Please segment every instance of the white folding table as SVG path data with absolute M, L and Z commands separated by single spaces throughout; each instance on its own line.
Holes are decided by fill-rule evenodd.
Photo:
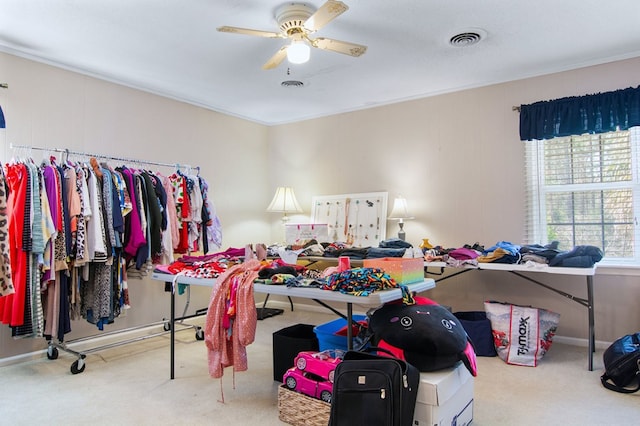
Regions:
M 440 268 L 440 278 L 435 278 L 436 283 L 469 271 L 478 270 L 504 271 L 518 276 L 523 279 L 536 284 L 563 296 L 587 308 L 588 312 L 588 367 L 589 371 L 593 371 L 593 354 L 595 351 L 595 337 L 594 300 L 593 279 L 596 270 L 596 266 L 589 268 L 555 267 L 551 267 L 545 264 L 518 264 L 484 263 L 478 262 L 477 266 L 459 267 L 452 266 L 445 262 L 425 262 L 425 273 L 434 275 L 434 272 L 429 272 L 429 268 L 433 267 Z M 545 274 L 582 276 L 586 277 L 587 293 L 586 298 L 576 296 L 553 287 L 525 274 L 531 273 L 541 276 Z M 443 275 L 445 267 L 454 270 L 451 274 Z
M 373 292 L 368 296 L 358 296 L 346 294 L 335 291 L 323 290 L 318 288 L 290 287 L 283 285 L 255 284 L 253 292 L 310 299 L 336 312 L 327 302 L 345 303 L 347 308 L 347 331 L 348 347 L 352 349 L 352 334 L 353 304 L 368 307 L 376 307 L 402 298 L 402 292 L 400 288 L 391 289 Z M 170 351 L 170 378 L 174 380 L 175 346 L 175 284 L 184 284 L 214 287 L 216 279 L 195 278 L 182 275 L 175 275 L 157 272 L 153 272 L 152 279 L 171 284 Z M 435 287 L 435 279 L 426 278 L 422 281 L 405 285 L 411 293 L 419 293 Z

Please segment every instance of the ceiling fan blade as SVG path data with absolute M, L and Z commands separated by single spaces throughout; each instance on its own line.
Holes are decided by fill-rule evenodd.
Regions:
M 287 50 L 288 46 L 284 46 L 278 50 L 262 67 L 265 70 L 276 68 L 286 57 L 287 55 Z
M 367 46 L 332 39 L 322 38 L 317 38 L 310 41 L 312 46 L 320 49 L 329 50 L 335 52 L 344 54 L 356 57 L 360 56 L 366 52 Z
M 279 33 L 259 30 L 250 29 L 235 27 L 227 26 L 217 27 L 217 31 L 223 32 L 240 34 L 256 36 L 268 38 L 286 38 L 283 34 Z
M 319 8 L 305 22 L 303 26 L 310 32 L 315 32 L 326 25 L 338 16 L 348 10 L 348 6 L 344 2 L 333 0 L 329 0 Z

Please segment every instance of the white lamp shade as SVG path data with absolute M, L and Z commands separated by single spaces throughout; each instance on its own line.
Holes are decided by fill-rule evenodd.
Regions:
M 306 63 L 310 58 L 310 48 L 307 44 L 302 41 L 292 41 L 291 45 L 287 49 L 287 58 L 289 62 L 295 64 L 299 64 Z
M 299 204 L 291 187 L 278 187 L 274 196 L 272 200 L 267 209 L 267 212 L 298 213 L 303 211 Z
M 409 212 L 406 199 L 402 197 L 397 197 L 399 198 L 395 198 L 393 208 L 388 218 L 389 219 L 401 219 L 399 220 L 408 219 L 412 219 L 414 218 Z

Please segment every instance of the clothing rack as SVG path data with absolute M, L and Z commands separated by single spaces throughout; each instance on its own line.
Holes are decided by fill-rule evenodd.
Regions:
M 164 318 L 160 321 L 108 332 L 101 333 L 62 342 L 53 337 L 49 340 L 46 355 L 49 360 L 58 359 L 59 349 L 78 357 L 70 366 L 71 374 L 78 374 L 83 372 L 86 366 L 85 359 L 88 354 L 141 341 L 169 333 L 173 334 L 177 331 L 195 329 L 195 340 L 204 340 L 204 332 L 200 326 L 186 323 L 184 320 L 206 315 L 207 308 L 197 310 L 195 314 L 187 315 L 191 297 L 191 288 L 186 287 L 187 298 L 182 315 L 174 319 L 174 308 L 172 304 L 171 321 Z M 67 162 L 69 154 L 86 157 L 91 157 L 121 162 L 169 167 L 179 170 L 182 166 L 188 170 L 196 169 L 199 175 L 200 166 L 193 167 L 187 164 L 169 163 L 143 160 L 77 151 L 61 148 L 50 148 L 10 144 L 10 149 L 20 149 L 64 153 L 63 162 Z M 69 347 L 93 339 L 99 339 L 120 334 L 129 333 L 153 327 L 163 324 L 163 331 L 143 335 L 77 351 Z M 165 291 L 175 291 L 175 289 L 165 289 Z M 180 330 L 174 329 L 180 326 Z
M 116 157 L 108 155 L 83 152 L 70 150 L 65 148 L 49 148 L 24 145 L 17 145 L 11 144 L 10 149 L 21 149 L 54 152 L 58 152 L 66 155 L 67 158 L 63 158 L 63 162 L 67 160 L 69 155 L 76 155 L 86 157 L 92 157 L 121 162 L 129 162 L 133 163 L 169 167 L 174 167 L 179 170 L 182 167 L 189 169 L 196 169 L 199 173 L 200 167 L 198 166 L 193 167 L 187 164 L 158 162 L 146 160 L 141 160 L 123 157 Z
M 168 334 L 174 335 L 176 331 L 182 331 L 194 328 L 196 340 L 204 340 L 204 330 L 199 326 L 183 322 L 188 319 L 206 315 L 207 308 L 200 309 L 194 314 L 186 315 L 190 303 L 191 291 L 190 285 L 186 289 L 187 295 L 187 300 L 181 317 L 170 320 L 166 319 L 160 321 L 108 332 L 101 333 L 79 338 L 64 342 L 57 341 L 53 338 L 49 340 L 46 355 L 49 360 L 54 360 L 58 358 L 60 349 L 77 357 L 72 363 L 70 367 L 70 372 L 75 375 L 83 372 L 86 366 L 85 358 L 88 354 L 133 343 Z M 159 325 L 163 325 L 163 331 L 156 332 L 135 337 L 77 351 L 71 348 L 71 346 L 94 339 L 101 339 L 106 337 L 148 329 Z M 174 315 L 174 305 L 171 305 L 172 310 L 171 315 Z M 179 324 L 180 329 L 176 329 Z

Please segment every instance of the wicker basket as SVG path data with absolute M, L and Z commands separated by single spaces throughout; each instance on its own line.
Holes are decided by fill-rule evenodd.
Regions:
M 278 397 L 279 419 L 282 421 L 295 426 L 327 426 L 329 422 L 330 408 L 332 406 L 328 403 L 291 390 L 282 385 L 278 389 Z

